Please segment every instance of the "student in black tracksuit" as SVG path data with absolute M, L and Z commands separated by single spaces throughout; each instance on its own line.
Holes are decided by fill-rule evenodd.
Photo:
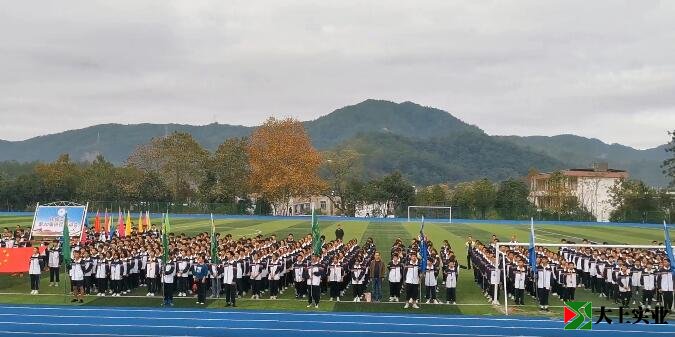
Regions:
M 162 269 L 164 300 L 163 306 L 173 306 L 173 298 L 174 286 L 176 275 L 176 271 L 177 267 L 175 263 L 171 257 L 163 266 Z

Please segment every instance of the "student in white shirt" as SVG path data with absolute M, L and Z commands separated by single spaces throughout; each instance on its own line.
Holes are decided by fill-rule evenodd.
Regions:
M 73 294 L 74 298 L 70 301 L 74 303 L 76 302 L 83 303 L 84 289 L 84 261 L 80 257 L 80 251 L 74 251 L 73 254 L 74 257 L 71 263 L 69 273 L 73 290 Z
M 435 262 L 434 258 L 429 257 L 428 261 L 427 266 L 425 273 L 424 281 L 425 285 L 425 293 L 426 303 L 428 304 L 430 303 L 437 304 L 439 303 L 437 299 L 436 289 L 437 283 L 438 269 L 436 269 Z
M 524 261 L 520 258 L 517 263 L 517 267 L 513 270 L 514 276 L 513 274 L 514 284 L 514 289 L 515 305 L 524 305 L 524 296 L 525 284 L 527 277 L 527 269 L 524 265 Z
M 40 277 L 41 273 L 41 263 L 40 257 L 39 250 L 36 246 L 33 250 L 33 254 L 30 258 L 29 266 L 29 270 L 31 289 L 31 294 L 33 295 L 38 294 L 39 290 Z
M 222 266 L 220 266 L 222 276 L 222 280 L 225 292 L 226 307 L 232 306 L 236 308 L 236 299 L 237 295 L 236 282 L 237 265 L 236 261 L 232 257 L 232 252 L 227 250 L 225 258 L 223 261 Z
M 406 294 L 407 300 L 404 309 L 410 308 L 411 304 L 413 308 L 419 308 L 418 304 L 419 294 L 419 278 L 420 268 L 417 255 L 413 252 L 409 259 L 409 261 L 406 265 L 404 270 L 405 278 L 406 290 Z
M 456 304 L 456 289 L 458 277 L 458 269 L 456 265 L 456 261 L 451 259 L 445 269 L 444 276 L 444 282 L 446 289 L 446 304 Z
M 549 295 L 551 287 L 552 270 L 548 263 L 548 258 L 543 256 L 541 264 L 537 270 L 537 294 L 538 294 L 540 310 L 548 311 L 549 301 Z
M 333 301 L 334 299 L 339 302 L 340 300 L 340 291 L 339 286 L 342 281 L 342 267 L 338 260 L 338 256 L 334 256 L 331 264 L 329 267 L 328 281 L 330 292 L 330 301 Z
M 59 287 L 60 268 L 61 254 L 61 250 L 59 246 L 58 240 L 54 240 L 47 249 L 48 263 L 50 274 L 50 282 L 49 286 Z
M 391 261 L 388 266 L 389 271 L 388 276 L 389 285 L 390 293 L 389 302 L 399 301 L 401 290 L 401 286 L 403 271 L 403 266 L 400 262 L 399 256 L 395 253 Z

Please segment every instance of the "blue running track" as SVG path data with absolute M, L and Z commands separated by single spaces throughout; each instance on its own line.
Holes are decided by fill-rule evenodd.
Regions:
M 361 336 L 471 336 L 480 337 L 513 336 L 599 336 L 623 337 L 648 335 L 661 336 L 675 336 L 675 321 L 668 325 L 624 324 L 595 324 L 592 331 L 563 331 L 563 321 L 540 318 L 519 318 L 500 316 L 439 316 L 407 314 L 292 312 L 236 311 L 199 309 L 169 309 L 145 308 L 91 307 L 1 305 L 0 310 L 0 336 L 114 336 L 137 337 L 182 336 L 316 337 Z

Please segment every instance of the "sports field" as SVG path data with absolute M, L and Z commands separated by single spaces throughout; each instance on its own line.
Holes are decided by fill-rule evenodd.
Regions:
M 580 242 L 582 238 L 600 242 L 638 244 L 650 244 L 652 240 L 663 241 L 663 230 L 657 226 L 604 226 L 572 224 L 566 225 L 536 224 L 536 240 L 541 243 L 557 243 L 564 238 Z M 520 242 L 529 241 L 529 225 L 446 223 L 426 222 L 425 232 L 438 247 L 444 239 L 449 241 L 462 265 L 467 264 L 464 243 L 468 234 L 485 243 L 494 233 L 502 241 L 508 241 L 514 233 Z M 461 270 L 457 288 L 457 305 L 437 304 L 426 304 L 413 311 L 418 314 L 502 315 L 502 308 L 491 305 L 473 282 L 471 271 Z M 387 262 L 391 245 L 396 238 L 401 238 L 406 243 L 419 233 L 419 223 L 392 222 L 342 221 L 346 239 L 356 238 L 360 242 L 371 236 Z M 310 229 L 310 218 L 285 220 L 256 218 L 250 220 L 234 219 L 216 220 L 216 231 L 236 237 L 254 235 L 258 233 L 265 235 L 275 234 L 281 238 L 292 232 L 295 236 L 307 234 Z M 30 295 L 28 276 L 0 275 L 0 303 L 11 304 L 65 304 L 68 300 L 63 285 L 59 288 L 48 287 L 48 280 L 43 273 L 40 295 Z M 351 294 L 350 290 L 340 303 L 327 301 L 327 296 L 323 296 L 319 311 L 359 312 L 404 312 L 402 303 L 360 303 L 346 302 Z M 242 298 L 237 304 L 241 309 L 305 311 L 306 301 L 295 300 L 291 289 L 275 300 Z M 141 288 L 130 296 L 116 297 L 101 297 L 89 296 L 85 301 L 84 306 L 118 306 L 159 307 L 162 301 L 160 297 L 152 298 L 145 297 L 145 289 Z M 174 219 L 172 221 L 172 232 L 191 234 L 210 231 L 209 219 Z M 550 313 L 540 313 L 533 299 L 528 297 L 525 305 L 514 309 L 511 314 L 529 316 L 544 315 L 560 319 L 562 311 L 561 303 L 552 299 L 552 309 Z M 577 300 L 593 302 L 594 307 L 602 306 L 615 307 L 615 305 L 582 289 L 577 289 Z M 30 226 L 32 217 L 0 217 L 0 227 Z M 328 239 L 333 239 L 337 221 L 320 221 L 321 229 Z M 177 297 L 175 301 L 178 308 L 196 307 L 194 299 Z M 222 308 L 225 303 L 221 300 L 208 299 L 208 308 Z M 384 282 L 383 293 L 386 300 L 388 294 L 388 284 Z M 439 298 L 444 300 L 445 294 L 441 288 Z

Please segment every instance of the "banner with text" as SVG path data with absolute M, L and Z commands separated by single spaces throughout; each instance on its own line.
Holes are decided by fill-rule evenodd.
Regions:
M 55 237 L 61 236 L 63 232 L 64 219 L 66 212 L 68 215 L 69 236 L 79 236 L 85 223 L 87 206 L 44 206 L 40 205 L 36 210 L 32 227 L 32 235 L 40 237 L 50 236 Z

